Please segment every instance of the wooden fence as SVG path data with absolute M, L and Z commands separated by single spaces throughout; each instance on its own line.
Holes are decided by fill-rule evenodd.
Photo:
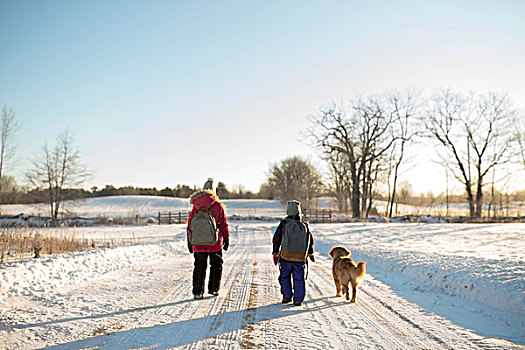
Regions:
M 158 224 L 178 224 L 187 223 L 189 218 L 189 212 L 182 212 L 158 212 Z M 333 216 L 333 210 L 304 210 L 303 215 L 304 219 L 312 223 L 328 223 L 332 222 Z
M 320 210 L 316 209 L 314 210 L 304 210 L 303 213 L 304 219 L 312 223 L 328 223 L 332 222 L 332 210 Z
M 178 224 L 187 223 L 189 218 L 189 212 L 182 212 L 178 211 L 180 212 L 168 212 L 166 213 L 158 212 L 158 224 Z

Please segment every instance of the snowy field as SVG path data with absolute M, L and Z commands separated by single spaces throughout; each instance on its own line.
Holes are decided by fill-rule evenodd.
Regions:
M 143 218 L 148 217 L 157 217 L 158 212 L 189 212 L 191 208 L 188 198 L 180 198 L 157 196 L 108 196 L 106 197 L 89 198 L 84 200 L 72 200 L 63 202 L 64 213 L 71 216 L 78 216 L 91 218 L 98 217 L 119 217 L 132 218 L 138 215 Z M 280 217 L 284 211 L 282 204 L 277 200 L 221 200 L 228 215 L 255 216 Z M 49 215 L 49 205 L 42 203 L 36 204 L 18 204 L 2 205 L 2 213 L 8 215 L 16 215 L 22 213 L 29 215 Z
M 157 225 L 122 227 L 98 227 L 77 229 L 76 234 L 89 238 L 114 238 L 134 236 L 141 244 L 125 247 L 107 248 L 0 265 L 0 343 L 7 349 L 55 348 L 59 349 L 100 348 L 110 349 L 223 348 L 325 349 L 330 348 L 484 349 L 525 348 L 525 292 L 523 286 L 525 274 L 525 224 L 312 224 L 318 258 L 310 267 L 305 304 L 301 307 L 281 306 L 277 280 L 278 269 L 271 264 L 271 237 L 278 222 L 265 223 L 231 222 L 232 244 L 226 256 L 220 297 L 194 301 L 191 297 L 192 257 L 186 250 L 184 225 Z M 350 304 L 336 297 L 331 278 L 331 261 L 326 254 L 332 245 L 346 245 L 353 253 L 354 259 L 368 261 L 368 274 L 358 290 L 358 304 Z

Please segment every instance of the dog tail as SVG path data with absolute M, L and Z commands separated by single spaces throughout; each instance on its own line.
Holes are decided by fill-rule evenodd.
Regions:
M 365 275 L 366 271 L 366 262 L 360 262 L 357 264 L 357 268 L 358 276 L 357 274 L 356 279 L 360 279 Z

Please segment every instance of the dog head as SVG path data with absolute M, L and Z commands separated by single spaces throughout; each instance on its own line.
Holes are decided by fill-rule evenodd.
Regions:
M 335 246 L 337 247 L 334 247 L 330 250 L 329 255 L 334 259 L 345 256 L 350 256 L 351 252 L 344 247 L 340 246 Z

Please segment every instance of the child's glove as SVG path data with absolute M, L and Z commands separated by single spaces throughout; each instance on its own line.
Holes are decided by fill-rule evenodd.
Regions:
M 188 240 L 188 250 L 191 255 L 193 253 L 193 249 L 192 246 Z
M 274 265 L 277 265 L 278 263 L 278 256 L 273 255 L 275 256 L 273 256 L 273 261 Z
M 226 251 L 228 250 L 229 246 L 229 238 L 225 238 L 227 237 L 223 238 L 223 250 Z
M 315 258 L 313 254 L 309 255 L 308 254 L 309 259 L 313 262 L 315 262 Z

